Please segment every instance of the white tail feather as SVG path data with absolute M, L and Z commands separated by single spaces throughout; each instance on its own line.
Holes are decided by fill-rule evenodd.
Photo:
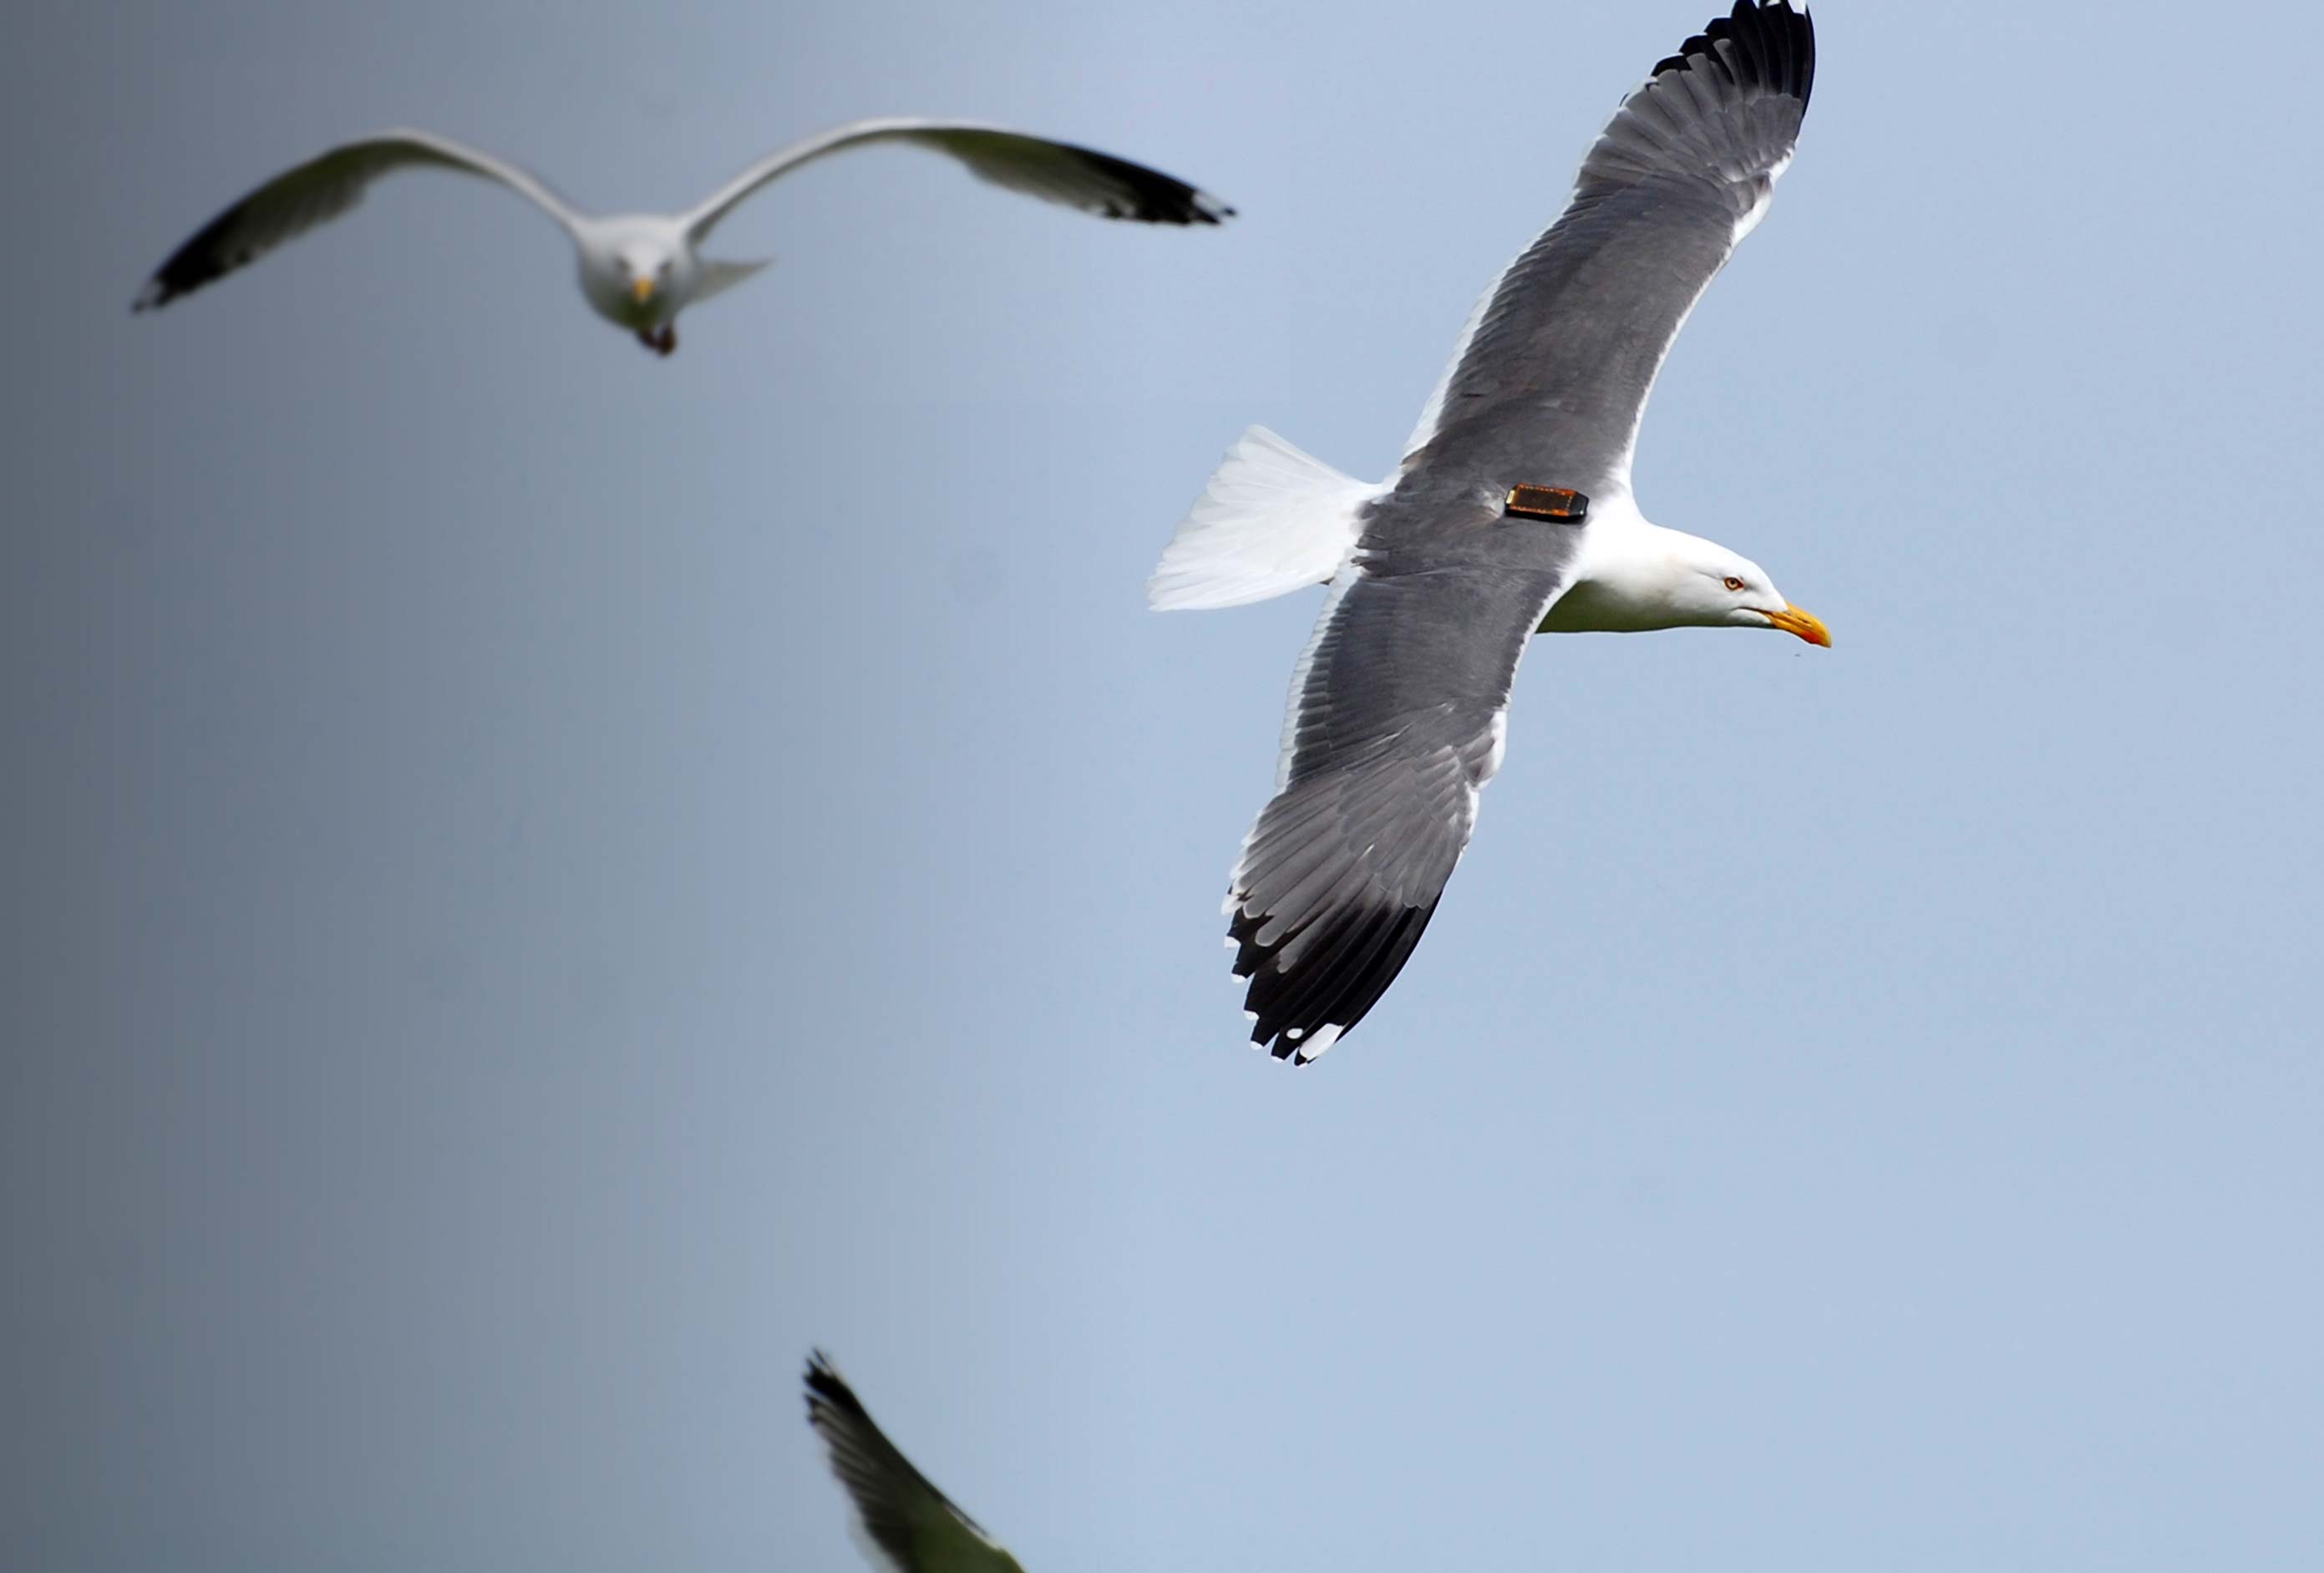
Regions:
M 693 297 L 695 303 L 705 301 L 746 281 L 771 263 L 772 258 L 742 262 L 704 259 L 701 264 L 701 280 Z
M 1149 603 L 1156 610 L 1210 609 L 1245 604 L 1331 581 L 1358 542 L 1360 508 L 1386 488 L 1351 479 L 1263 428 L 1252 426 L 1236 441 L 1177 529 L 1148 584 Z

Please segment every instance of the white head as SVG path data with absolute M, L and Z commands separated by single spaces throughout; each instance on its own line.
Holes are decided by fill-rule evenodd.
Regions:
M 1789 603 L 1774 586 L 1771 576 L 1757 564 L 1719 544 L 1675 531 L 1665 531 L 1672 548 L 1665 576 L 1664 597 L 1674 614 L 1671 626 L 1745 627 L 1779 630 L 1820 646 L 1830 647 L 1830 634 L 1821 620 Z
M 1712 541 L 1648 523 L 1630 511 L 1591 526 L 1576 584 L 1556 603 L 1542 626 L 1546 631 L 1640 631 L 1686 626 L 1775 629 L 1828 648 L 1831 637 L 1821 620 L 1789 603 L 1760 566 Z
M 698 265 L 680 225 L 671 220 L 650 216 L 603 221 L 581 241 L 581 272 L 584 292 L 595 310 L 618 325 L 631 329 L 651 329 L 669 323 L 690 299 L 697 281 Z

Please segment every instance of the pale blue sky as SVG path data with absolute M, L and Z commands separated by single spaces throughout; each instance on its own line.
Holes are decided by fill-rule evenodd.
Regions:
M 1387 472 L 1478 290 L 1556 210 L 1581 152 L 1624 89 L 1709 14 L 1706 3 L 1241 5 L 288 6 L 52 7 L 3 59 L 13 347 L 0 365 L 14 491 L 0 593 L 6 933 L 0 949 L 0 1561 L 32 1569 L 855 1568 L 795 1392 L 807 1348 L 825 1344 L 908 1451 L 1039 1573 L 1116 1569 L 2311 1568 L 2324 1556 L 2324 1143 L 2318 1027 L 2317 308 L 2311 13 L 2291 5 L 1822 6 L 1816 100 L 1778 203 L 1682 337 L 1644 431 L 1637 491 L 1650 515 L 1747 551 L 1835 630 L 1834 651 L 1730 632 L 1539 640 L 1475 843 L 1413 966 L 1321 1066 L 1294 1075 L 1242 1048 L 1217 897 L 1272 774 L 1282 691 L 1317 597 L 1201 616 L 1146 613 L 1141 578 L 1223 447 L 1254 421 L 1363 476 Z M 254 180 L 348 133 L 411 122 L 529 161 L 585 204 L 676 206 L 770 145 L 844 117 L 899 111 L 991 117 L 1157 162 L 1243 209 L 1223 233 L 1109 226 L 991 192 L 936 161 L 875 152 L 788 180 L 721 233 L 776 269 L 689 317 L 666 364 L 586 314 L 555 231 L 503 193 L 413 176 L 337 228 L 155 317 L 125 311 L 145 271 Z

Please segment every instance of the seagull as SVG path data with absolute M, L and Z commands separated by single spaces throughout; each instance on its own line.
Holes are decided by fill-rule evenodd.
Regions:
M 204 226 L 160 265 L 135 297 L 133 311 L 157 308 L 256 260 L 283 243 L 355 207 L 375 179 L 401 170 L 433 167 L 493 180 L 533 202 L 560 225 L 575 244 L 582 293 L 593 309 L 662 356 L 674 352 L 678 312 L 751 278 L 769 262 L 705 259 L 699 250 L 720 222 L 755 192 L 781 176 L 835 152 L 885 143 L 920 146 L 948 155 L 988 182 L 1104 217 L 1180 225 L 1220 224 L 1234 212 L 1211 195 L 1150 168 L 1083 147 L 978 123 L 884 117 L 853 122 L 816 134 L 761 159 L 694 207 L 678 214 L 589 215 L 578 210 L 536 176 L 512 164 L 433 133 L 406 129 L 389 131 L 336 147 L 262 184 Z
M 1688 313 L 1738 244 L 1760 220 L 1794 151 L 1814 77 L 1813 24 L 1786 0 L 1738 0 L 1625 99 L 1584 159 L 1564 213 L 1499 276 L 1478 305 L 1391 477 L 1377 485 L 1356 482 L 1260 427 L 1241 435 L 1177 529 L 1148 587 L 1157 610 L 1231 607 L 1328 583 L 1322 615 L 1295 670 L 1276 786 L 1233 867 L 1224 909 L 1254 1042 L 1277 1058 L 1309 1062 L 1364 1018 L 1412 954 L 1472 832 L 1480 792 L 1502 763 L 1509 696 L 1519 658 L 1534 632 L 1636 631 L 1690 626 L 1777 630 L 1829 647 L 1824 623 L 1788 602 L 1759 565 L 1714 542 L 1646 521 L 1629 484 L 1636 434 L 1655 374 Z
M 804 1378 L 808 1422 L 825 1443 L 831 1468 L 852 1500 L 855 1538 L 870 1561 L 886 1573 L 1023 1573 L 1015 1559 L 928 1481 L 883 1434 L 849 1385 L 820 1350 L 807 1363 Z

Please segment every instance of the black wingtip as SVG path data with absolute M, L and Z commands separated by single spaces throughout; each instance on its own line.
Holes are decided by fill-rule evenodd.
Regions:
M 1243 1008 L 1255 1018 L 1250 1040 L 1275 1058 L 1302 1065 L 1313 1062 L 1360 1023 L 1406 964 L 1437 907 L 1434 901 L 1424 906 L 1381 906 L 1341 919 L 1333 932 L 1303 947 L 1300 961 L 1286 970 L 1279 955 L 1293 935 L 1263 944 L 1256 938 L 1269 918 L 1233 910 L 1229 939 L 1238 949 L 1233 975 L 1249 982 Z
M 1088 147 L 1074 147 L 1070 150 L 1091 166 L 1111 178 L 1123 195 L 1096 210 L 1103 218 L 1177 225 L 1218 225 L 1235 216 L 1235 209 L 1207 192 L 1157 170 Z
M 162 263 L 145 283 L 133 305 L 133 313 L 160 308 L 180 298 L 194 292 L 256 260 L 257 252 L 247 244 L 224 250 L 220 239 L 231 224 L 239 217 L 243 206 L 239 204 L 197 234 Z
M 866 1416 L 862 1405 L 825 1352 L 819 1348 L 811 1349 L 803 1377 L 810 1416 L 819 1403 L 856 1416 Z
M 1701 68 L 1715 69 L 1733 80 L 1736 74 L 1716 45 L 1723 40 L 1743 53 L 1767 88 L 1798 99 L 1803 106 L 1810 99 L 1814 74 L 1815 50 L 1813 21 L 1804 4 L 1795 10 L 1789 0 L 1737 0 L 1729 15 L 1711 20 L 1702 32 L 1689 38 L 1677 52 L 1660 60 L 1649 74 L 1650 80 L 1669 72 Z

